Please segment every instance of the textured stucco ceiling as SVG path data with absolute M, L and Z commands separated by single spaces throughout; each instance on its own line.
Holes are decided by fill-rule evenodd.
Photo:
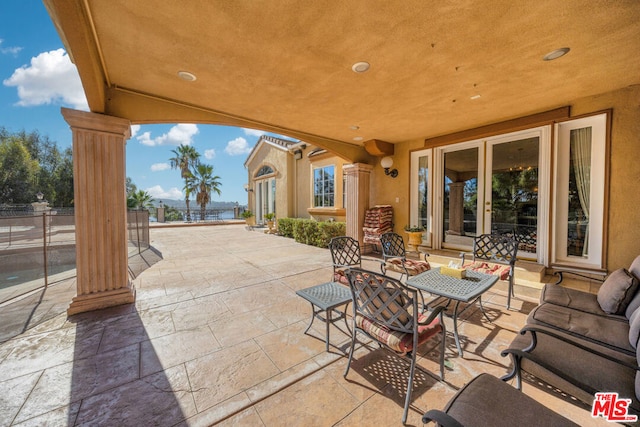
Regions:
M 77 63 L 92 111 L 128 118 L 137 123 L 162 121 L 177 122 L 196 121 L 258 127 L 301 137 L 312 135 L 324 140 L 355 144 L 353 137 L 396 142 L 430 137 L 568 105 L 572 100 L 640 83 L 640 1 L 562 0 L 361 1 L 155 0 L 44 0 L 70 54 Z M 572 48 L 569 55 L 548 63 L 541 59 L 547 53 L 563 46 Z M 358 75 L 350 69 L 357 61 L 369 61 L 371 69 Z M 195 74 L 198 80 L 189 83 L 176 76 L 181 69 Z

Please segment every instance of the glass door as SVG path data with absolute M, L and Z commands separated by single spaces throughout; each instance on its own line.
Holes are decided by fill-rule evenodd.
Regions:
M 480 149 L 480 143 L 476 142 L 446 148 L 443 152 L 441 190 L 442 194 L 441 231 L 443 246 L 454 248 L 467 248 L 472 246 L 474 237 L 478 234 L 481 226 L 482 215 L 478 216 L 478 212 L 482 212 L 483 192 L 477 192 L 483 185 L 481 181 L 483 176 L 480 169 L 482 151 Z
M 431 246 L 432 225 L 431 194 L 432 177 L 431 156 L 432 149 L 425 150 L 415 151 L 411 153 L 411 183 L 410 214 L 409 225 L 424 227 L 424 231 L 422 239 L 422 245 Z
M 495 138 L 487 141 L 486 183 L 484 212 L 485 213 L 483 233 L 498 234 L 514 238 L 519 242 L 519 255 L 536 255 L 538 246 L 539 190 L 539 166 L 540 136 L 535 132 L 528 135 L 520 135 L 503 138 Z

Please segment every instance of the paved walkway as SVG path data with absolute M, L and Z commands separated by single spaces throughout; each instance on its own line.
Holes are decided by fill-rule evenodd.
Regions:
M 359 346 L 348 379 L 342 378 L 349 340 L 343 322 L 331 331 L 332 352 L 325 352 L 323 324 L 316 321 L 308 336 L 303 334 L 311 314 L 308 303 L 295 295 L 296 290 L 328 280 L 331 274 L 329 251 L 300 244 L 286 238 L 247 231 L 241 224 L 208 227 L 152 228 L 151 243 L 162 255 L 162 260 L 150 266 L 134 280 L 137 291 L 136 304 L 68 317 L 62 312 L 0 345 L 0 426 L 137 426 L 145 425 L 173 426 L 243 425 L 250 426 L 327 426 L 400 425 L 404 400 L 407 364 L 375 346 Z M 499 354 L 518 331 L 535 302 L 515 298 L 514 311 L 504 311 L 505 296 L 491 291 L 483 300 L 493 323 L 487 323 L 477 310 L 470 310 L 463 316 L 460 331 L 465 358 L 458 357 L 451 334 L 447 339 L 447 382 L 439 382 L 426 372 L 437 372 L 437 341 L 422 349 L 408 424 L 421 425 L 421 414 L 430 408 L 441 408 L 456 390 L 481 371 L 501 375 L 505 373 L 510 362 Z M 590 418 L 589 413 L 526 384 L 524 391 L 582 425 L 605 425 Z

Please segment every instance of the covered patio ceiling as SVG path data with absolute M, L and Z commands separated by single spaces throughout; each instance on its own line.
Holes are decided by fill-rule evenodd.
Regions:
M 640 83 L 640 3 L 636 0 L 605 1 L 601 0 L 511 0 L 435 2 L 420 0 L 386 1 L 301 1 L 217 0 L 203 1 L 135 0 L 44 0 L 68 51 L 78 68 L 91 111 L 129 119 L 134 123 L 191 122 L 233 125 L 268 130 L 303 139 L 356 161 L 366 159 L 363 142 L 374 139 L 394 143 L 436 136 L 568 105 L 570 101 Z M 543 60 L 545 54 L 564 47 L 570 48 L 568 55 L 552 61 Z M 368 72 L 356 73 L 351 67 L 362 60 L 370 64 Z M 196 81 L 181 79 L 180 72 L 191 73 Z

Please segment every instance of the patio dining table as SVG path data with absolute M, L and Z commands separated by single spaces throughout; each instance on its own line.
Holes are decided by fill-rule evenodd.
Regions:
M 483 314 L 489 320 L 482 306 L 481 299 L 482 294 L 491 288 L 498 281 L 498 276 L 485 274 L 468 270 L 465 278 L 458 278 L 440 273 L 440 268 L 435 268 L 419 274 L 410 278 L 406 282 L 407 285 L 434 295 L 456 301 L 452 317 L 454 326 L 454 336 L 457 349 L 461 358 L 464 355 L 460 344 L 457 325 L 458 311 L 460 303 L 473 303 L 478 300 Z

